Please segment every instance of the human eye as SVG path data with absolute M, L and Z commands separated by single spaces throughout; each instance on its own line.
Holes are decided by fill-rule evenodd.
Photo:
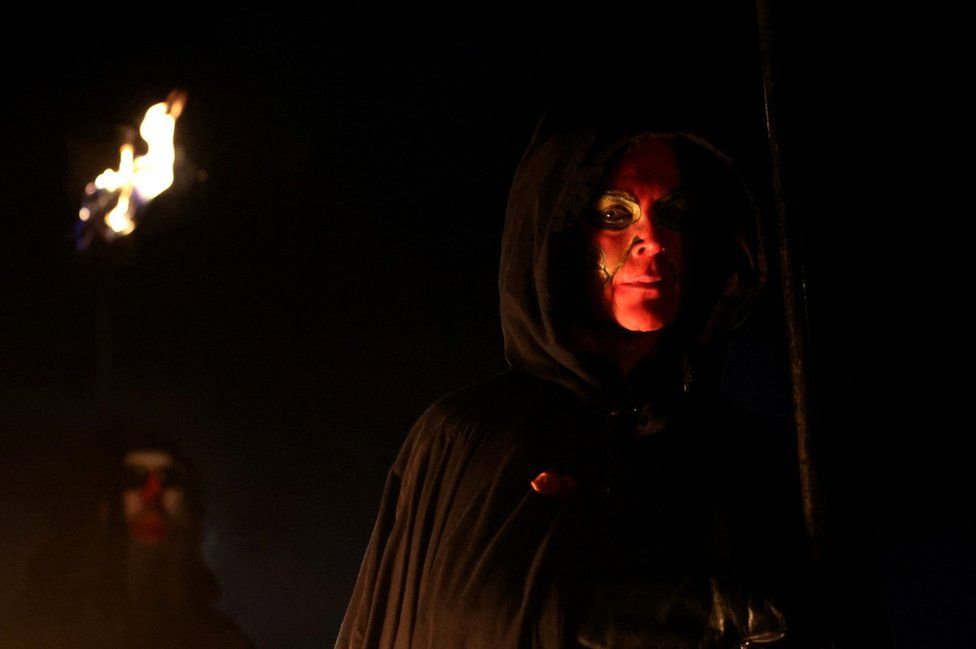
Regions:
M 667 228 L 676 231 L 683 231 L 688 229 L 690 224 L 693 210 L 692 202 L 686 192 L 679 190 L 674 190 L 668 195 L 654 203 L 654 220 Z
M 593 215 L 596 226 L 605 229 L 622 230 L 635 222 L 641 217 L 641 211 L 638 203 L 622 192 L 606 192 L 594 203 Z
M 183 476 L 181 471 L 175 467 L 165 467 L 160 470 L 161 483 L 168 488 L 174 488 L 182 486 L 182 482 Z
M 123 470 L 122 481 L 122 488 L 125 490 L 133 490 L 141 488 L 145 482 L 148 474 L 144 468 L 132 466 L 125 466 Z
M 685 218 L 685 212 L 670 205 L 662 205 L 655 210 L 655 220 L 662 225 L 671 230 L 678 231 L 685 229 L 684 224 Z

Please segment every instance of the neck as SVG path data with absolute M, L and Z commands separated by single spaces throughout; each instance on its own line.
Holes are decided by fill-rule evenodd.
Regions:
M 650 332 L 634 332 L 623 329 L 614 323 L 605 323 L 586 329 L 580 328 L 575 331 L 575 340 L 581 350 L 604 357 L 617 368 L 619 387 L 630 384 L 642 392 L 655 392 L 659 398 L 667 400 L 667 396 L 681 392 L 685 376 L 685 364 L 684 347 L 676 329 L 670 327 Z
M 662 356 L 662 343 L 663 336 L 661 331 L 638 333 L 623 331 L 611 336 L 608 349 L 609 355 L 620 370 L 622 376 L 626 379 L 630 379 L 635 367 L 646 362 L 652 362 Z
M 681 351 L 682 347 L 675 338 L 674 332 L 667 328 L 649 332 L 632 332 L 615 326 L 606 337 L 606 351 L 618 368 L 622 377 L 629 383 L 635 377 L 635 373 L 644 374 L 648 372 L 663 377 L 668 376 L 680 383 L 684 369 L 684 357 Z

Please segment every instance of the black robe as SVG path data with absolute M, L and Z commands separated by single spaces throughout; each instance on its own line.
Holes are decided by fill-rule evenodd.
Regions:
M 551 115 L 540 126 L 516 174 L 507 212 L 500 275 L 502 320 L 510 371 L 446 396 L 431 406 L 413 427 L 389 475 L 375 527 L 337 642 L 337 649 L 395 648 L 732 647 L 785 641 L 801 647 L 803 609 L 797 586 L 805 581 L 798 485 L 784 436 L 721 397 L 716 387 L 729 330 L 749 308 L 764 277 L 751 202 L 725 158 L 702 140 L 681 133 L 672 136 L 710 178 L 696 228 L 711 233 L 721 281 L 698 286 L 696 302 L 683 305 L 671 344 L 685 356 L 688 370 L 680 395 L 662 401 L 653 371 L 622 377 L 608 360 L 579 341 L 600 337 L 575 295 L 582 279 L 575 270 L 583 252 L 580 221 L 611 163 L 636 140 L 635 134 Z M 651 435 L 637 435 L 643 416 L 667 403 L 667 427 Z

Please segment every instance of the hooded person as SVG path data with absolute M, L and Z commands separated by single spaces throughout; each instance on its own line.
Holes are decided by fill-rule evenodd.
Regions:
M 135 439 L 125 430 L 126 444 L 109 443 L 104 452 L 94 453 L 75 485 L 76 498 L 63 504 L 64 519 L 34 556 L 12 630 L 4 646 L 44 649 L 65 648 L 155 647 L 161 649 L 198 647 L 243 649 L 253 646 L 234 624 L 213 607 L 221 593 L 220 585 L 201 557 L 203 502 L 200 478 L 193 463 L 170 441 L 149 435 Z
M 764 280 L 764 267 L 753 202 L 726 157 L 699 136 L 674 130 L 651 130 L 622 119 L 554 109 L 541 122 L 516 172 L 508 203 L 498 282 L 508 371 L 440 398 L 414 424 L 389 474 L 375 527 L 336 644 L 337 649 L 639 647 L 806 646 L 809 625 L 800 591 L 806 577 L 797 480 L 786 440 L 762 419 L 725 399 L 718 389 L 730 332 L 750 309 Z

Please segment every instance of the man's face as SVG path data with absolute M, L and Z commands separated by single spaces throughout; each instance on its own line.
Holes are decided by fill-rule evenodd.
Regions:
M 674 321 L 678 314 L 681 295 L 680 280 L 685 271 L 684 239 L 674 219 L 670 218 L 669 200 L 680 183 L 680 176 L 673 149 L 666 139 L 647 137 L 625 155 L 609 175 L 606 188 L 595 202 L 588 237 L 596 255 L 595 282 L 595 301 L 600 312 L 623 328 L 634 332 L 649 332 L 661 329 Z
M 186 516 L 183 485 L 183 471 L 168 452 L 153 449 L 131 450 L 123 460 L 124 479 L 123 484 L 123 509 L 130 539 L 147 544 L 156 544 L 168 538 L 184 523 Z

